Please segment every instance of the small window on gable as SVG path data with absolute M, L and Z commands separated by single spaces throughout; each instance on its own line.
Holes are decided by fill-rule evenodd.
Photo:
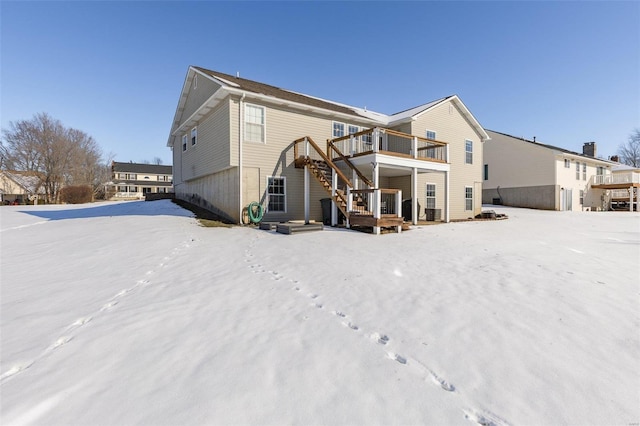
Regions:
M 341 137 L 345 135 L 345 123 L 333 122 L 333 138 L 337 138 Z
M 266 138 L 265 135 L 265 108 L 257 105 L 245 104 L 245 129 L 244 136 L 246 141 L 250 142 L 265 143 Z
M 197 127 L 194 127 L 191 131 L 191 144 L 192 146 L 196 145 L 197 141 Z
M 436 131 L 426 130 L 426 134 L 425 135 L 427 139 L 432 140 L 436 140 Z
M 465 163 L 468 164 L 473 164 L 473 142 L 470 140 L 466 140 L 465 143 Z
M 187 150 L 187 136 L 185 133 L 182 137 L 182 150 L 183 152 Z

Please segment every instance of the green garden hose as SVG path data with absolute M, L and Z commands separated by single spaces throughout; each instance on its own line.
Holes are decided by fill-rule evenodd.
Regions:
M 264 208 L 263 207 L 260 203 L 256 202 L 253 202 L 248 205 L 247 209 L 249 218 L 252 223 L 258 223 L 262 220 L 264 212 Z

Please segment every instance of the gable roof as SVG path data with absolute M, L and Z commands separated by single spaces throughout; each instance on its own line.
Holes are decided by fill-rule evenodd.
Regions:
M 336 114 L 355 117 L 359 119 L 369 121 L 374 126 L 389 126 L 416 119 L 420 115 L 445 102 L 451 101 L 457 104 L 463 114 L 484 140 L 489 139 L 489 135 L 485 132 L 483 128 L 462 102 L 457 95 L 451 95 L 413 108 L 389 115 L 320 98 L 303 94 L 274 86 L 196 66 L 190 66 L 187 73 L 168 140 L 167 147 L 172 145 L 171 136 L 184 127 L 196 122 L 201 117 L 210 111 L 216 103 L 226 95 L 220 91 L 241 94 L 250 93 L 260 97 L 287 105 L 309 110 L 316 110 Z M 198 74 L 210 79 L 222 87 L 200 106 L 196 112 L 186 119 L 182 119 L 180 115 L 183 110 L 192 77 Z
M 112 164 L 112 172 L 126 172 L 146 174 L 155 174 L 172 175 L 172 166 L 166 165 L 161 165 L 149 164 L 137 163 L 117 162 L 113 161 Z
M 42 177 L 37 172 L 17 171 L 1 171 L 0 173 L 4 174 L 7 178 L 13 181 L 17 185 L 24 189 L 26 192 L 34 194 L 35 192 L 43 193 L 42 184 Z
M 491 133 L 504 136 L 515 140 L 531 144 L 540 147 L 567 154 L 574 156 L 579 156 L 591 160 L 599 161 L 610 164 L 615 164 L 608 160 L 603 159 L 589 156 L 581 153 L 579 153 L 559 147 L 534 141 L 528 140 L 522 137 L 518 137 L 504 133 L 491 130 L 487 129 L 488 134 L 492 134 Z

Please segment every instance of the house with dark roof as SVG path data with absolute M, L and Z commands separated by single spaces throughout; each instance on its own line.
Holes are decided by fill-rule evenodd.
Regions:
M 481 211 L 481 195 L 483 143 L 489 136 L 456 94 L 389 115 L 339 103 L 191 65 L 187 71 L 167 142 L 173 153 L 174 188 L 176 197 L 199 204 L 237 223 L 257 220 L 279 222 L 292 220 L 319 221 L 335 225 L 343 216 L 347 226 L 371 227 L 377 233 L 383 228 L 392 227 L 399 231 L 403 222 L 417 223 L 418 219 L 445 221 L 473 217 Z
M 483 186 L 483 202 L 489 204 L 498 204 L 539 209 L 569 211 L 592 210 L 608 210 L 611 205 L 613 193 L 612 168 L 616 163 L 596 157 L 597 147 L 595 142 L 584 143 L 582 153 L 575 152 L 555 146 L 533 141 L 499 132 L 487 130 L 490 138 L 484 145 Z M 618 179 L 634 178 L 626 175 Z M 628 187 L 633 185 L 625 183 L 619 183 Z
M 173 192 L 173 181 L 172 166 L 126 162 L 117 162 L 113 161 L 111 166 L 112 180 L 105 185 L 106 198 L 113 200 L 142 199 L 147 193 L 168 193 Z

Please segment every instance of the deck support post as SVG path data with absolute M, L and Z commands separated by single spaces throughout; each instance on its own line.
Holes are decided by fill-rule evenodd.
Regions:
M 397 194 L 396 195 L 396 203 L 395 210 L 398 217 L 402 217 L 402 190 L 398 190 Z M 402 225 L 398 225 L 400 226 L 397 226 L 397 233 L 401 233 L 402 231 Z
M 418 173 L 417 168 L 412 169 L 411 187 L 412 207 L 412 224 L 417 226 L 419 212 L 418 205 L 418 190 L 417 185 L 418 187 L 417 179 Z
M 377 188 L 375 188 L 373 193 L 374 201 L 374 205 L 373 216 L 376 221 L 380 219 L 381 215 L 380 216 L 381 204 L 381 191 Z M 381 230 L 381 226 L 374 226 L 373 228 L 373 232 L 375 235 L 379 235 Z
M 450 191 L 449 172 L 445 172 L 444 186 L 445 210 L 445 222 L 448 223 L 450 222 Z
M 309 224 L 310 218 L 310 200 L 309 202 L 310 195 L 309 182 L 310 178 L 309 173 L 309 169 L 308 165 L 305 165 L 304 170 L 304 206 L 305 224 Z M 305 157 L 309 159 L 309 143 L 307 138 L 305 138 Z
M 412 139 L 412 154 L 414 159 L 416 159 L 418 158 L 417 143 L 417 137 L 414 136 Z
M 338 177 L 336 171 L 332 167 L 331 171 L 332 175 L 332 185 L 331 194 L 332 198 L 331 211 L 331 226 L 336 226 L 338 222 L 338 209 L 335 200 L 338 184 Z
M 634 188 L 635 187 L 631 186 L 629 188 L 630 199 L 629 206 L 630 212 L 633 212 L 634 193 Z

